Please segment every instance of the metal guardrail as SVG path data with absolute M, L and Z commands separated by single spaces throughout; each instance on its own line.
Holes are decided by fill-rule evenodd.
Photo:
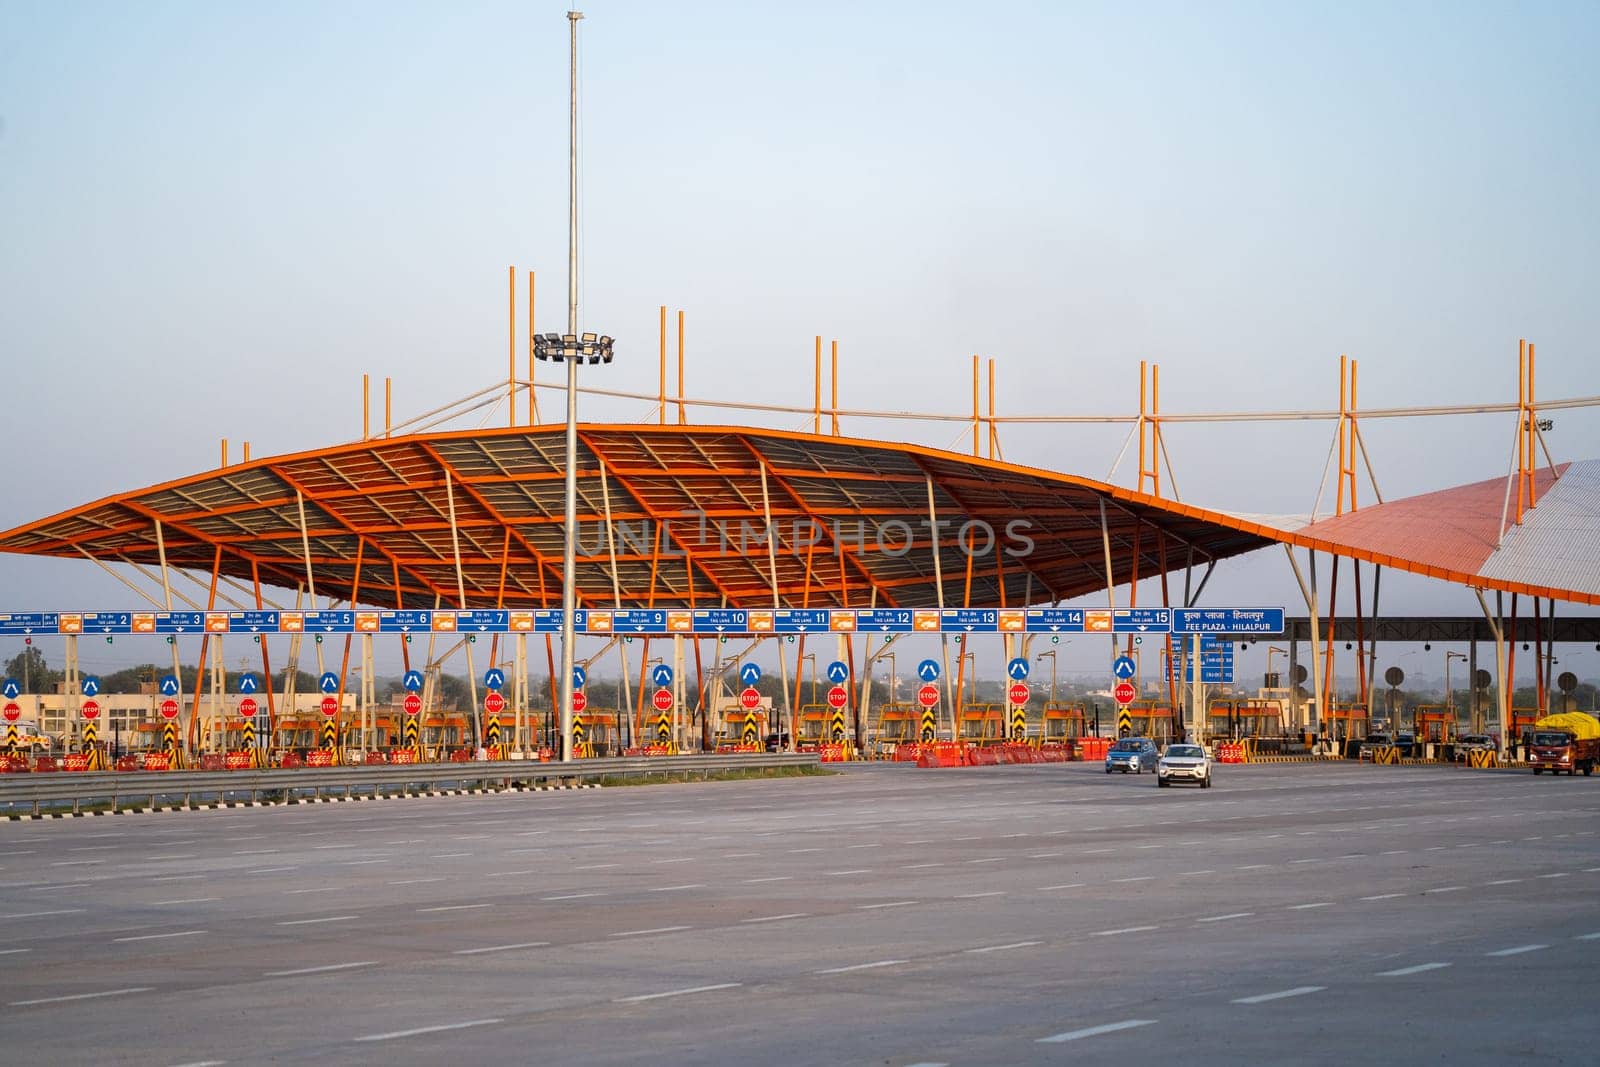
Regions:
M 552 782 L 566 784 L 617 776 L 684 774 L 705 775 L 731 771 L 817 766 L 820 758 L 813 754 L 739 754 L 585 759 L 571 762 L 493 761 L 295 769 L 213 771 L 65 772 L 0 775 L 0 813 L 13 812 L 20 806 L 39 814 L 41 805 L 71 803 L 74 812 L 85 802 L 156 805 L 156 798 L 181 798 L 186 805 L 195 797 L 257 800 L 268 793 L 285 799 L 330 794 L 348 796 L 396 794 L 438 788 L 481 788 Z

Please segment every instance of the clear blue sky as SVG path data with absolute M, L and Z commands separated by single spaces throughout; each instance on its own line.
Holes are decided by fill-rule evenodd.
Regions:
M 1359 358 L 1365 407 L 1514 400 L 1517 337 L 1538 341 L 1543 397 L 1598 394 L 1600 7 L 1594 4 L 1005 4 L 636 4 L 591 2 L 582 27 L 584 323 L 620 338 L 605 385 L 654 391 L 657 304 L 688 310 L 691 394 L 809 404 L 811 335 L 841 339 L 843 404 L 965 411 L 972 352 L 1000 360 L 999 412 L 1093 414 L 1134 409 L 1139 358 L 1159 360 L 1167 412 L 1334 407 L 1339 353 Z M 540 323 L 558 323 L 565 281 L 566 22 L 561 4 L 0 2 L 0 338 L 11 455 L 0 496 L 0 528 L 215 464 L 218 438 L 251 439 L 256 456 L 348 439 L 359 432 L 359 375 L 393 375 L 402 413 L 433 407 L 503 375 L 505 265 L 540 270 Z M 1236 509 L 1307 512 L 1327 453 L 1331 425 L 1172 429 L 1170 438 L 1184 499 Z M 1387 496 L 1505 472 L 1510 416 L 1370 423 L 1366 433 Z M 124 604 L 129 594 L 89 565 L 0 558 L 6 608 Z M 1006 457 L 1103 478 L 1126 431 L 1008 428 Z M 1228 568 L 1216 593 L 1284 597 L 1282 554 Z M 1395 609 L 1471 612 L 1466 592 L 1395 578 Z M 1600 419 L 1562 412 L 1552 441 L 1564 459 L 1595 455 Z M 642 418 L 641 404 L 593 404 L 585 417 Z M 845 423 L 846 432 L 900 436 L 900 426 Z M 957 441 L 947 426 L 918 434 L 934 446 Z

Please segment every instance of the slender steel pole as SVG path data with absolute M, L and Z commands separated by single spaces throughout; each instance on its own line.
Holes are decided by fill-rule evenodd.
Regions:
M 577 352 L 564 345 L 567 368 L 566 408 L 565 494 L 563 564 L 563 607 L 561 676 L 559 680 L 561 745 L 561 760 L 572 760 L 572 719 L 576 594 L 575 585 L 577 421 Z M 578 331 L 577 308 L 578 304 L 577 121 L 577 29 L 583 13 L 569 10 L 570 45 L 569 228 L 567 333 L 575 337 Z

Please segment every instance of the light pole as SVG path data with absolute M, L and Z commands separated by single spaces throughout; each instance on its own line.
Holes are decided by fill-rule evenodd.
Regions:
M 1451 651 L 1446 651 L 1445 678 L 1445 710 L 1452 715 L 1452 726 L 1456 726 L 1453 720 L 1454 707 L 1453 702 L 1453 694 L 1450 680 L 1451 674 L 1451 662 L 1456 659 L 1467 661 L 1467 654 Z
M 1269 646 L 1267 652 L 1267 663 L 1266 674 L 1269 679 L 1274 676 L 1273 665 L 1273 656 L 1276 654 L 1283 654 L 1287 655 L 1287 649 L 1275 646 Z M 1270 688 L 1280 688 L 1274 685 Z
M 895 652 L 882 653 L 880 657 L 889 661 L 889 683 L 888 688 L 889 700 L 891 704 L 896 702 L 897 689 L 896 660 Z
M 809 653 L 801 657 L 800 664 L 802 670 L 805 662 L 809 661 L 811 665 L 810 678 L 810 698 L 809 703 L 816 704 L 816 653 Z
M 1036 655 L 1035 662 L 1041 661 L 1046 657 L 1050 658 L 1052 664 L 1049 703 L 1054 704 L 1056 700 L 1057 690 L 1057 650 L 1052 649 Z
M 613 338 L 592 333 L 578 334 L 577 195 L 577 23 L 585 16 L 579 11 L 569 11 L 570 49 L 569 223 L 567 332 L 563 334 L 548 333 L 534 337 L 534 357 L 543 360 L 567 363 L 566 405 L 564 542 L 563 549 L 563 603 L 561 676 L 559 680 L 559 724 L 561 732 L 561 760 L 572 760 L 572 713 L 576 596 L 575 580 L 577 423 L 577 365 L 582 362 L 610 364 L 613 358 Z

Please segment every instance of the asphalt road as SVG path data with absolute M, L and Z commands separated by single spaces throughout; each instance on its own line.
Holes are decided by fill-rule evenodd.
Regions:
M 1005 1064 L 1074 1060 L 1379 1063 L 1401 1060 L 1595 1062 L 1594 1001 L 1600 990 L 1600 781 L 1440 768 L 1271 764 L 1217 768 L 1217 789 L 1157 789 L 1152 776 L 1105 776 L 1095 764 L 936 769 L 866 764 L 830 777 L 125 816 L 0 825 L 0 1055 L 10 1062 L 70 1064 L 543 1063 Z

